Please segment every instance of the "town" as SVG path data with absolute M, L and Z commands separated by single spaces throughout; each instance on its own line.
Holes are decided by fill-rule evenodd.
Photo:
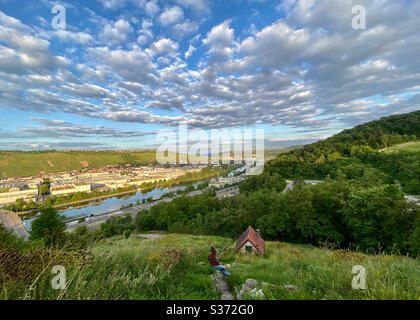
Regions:
M 173 166 L 166 167 L 164 166 L 144 166 L 134 167 L 128 164 L 124 166 L 109 166 L 97 169 L 87 169 L 75 170 L 67 172 L 51 173 L 43 175 L 18 178 L 8 178 L 0 181 L 0 205 L 14 204 L 16 200 L 21 199 L 38 203 L 42 203 L 44 193 L 41 189 L 43 184 L 47 181 L 49 185 L 49 189 L 48 193 L 53 197 L 67 195 L 79 192 L 84 192 L 88 193 L 94 190 L 101 191 L 115 190 L 118 188 L 126 188 L 132 186 L 139 186 L 145 183 L 151 183 L 166 180 L 174 179 L 189 173 L 198 173 L 206 166 L 202 165 L 177 167 Z

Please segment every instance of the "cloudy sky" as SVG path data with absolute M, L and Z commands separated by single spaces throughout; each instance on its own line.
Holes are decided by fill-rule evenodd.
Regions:
M 190 129 L 249 128 L 265 129 L 266 147 L 282 146 L 316 141 L 358 124 L 391 114 L 408 112 L 420 109 L 420 1 L 411 0 L 182 0 L 101 0 L 58 2 L 46 0 L 0 0 L 0 148 L 25 150 L 49 148 L 142 149 L 156 146 L 155 133 L 163 129 L 176 129 L 180 122 L 187 123 Z M 58 3 L 66 8 L 66 29 L 54 29 L 52 8 Z M 363 5 L 366 10 L 366 29 L 353 29 L 354 5 Z

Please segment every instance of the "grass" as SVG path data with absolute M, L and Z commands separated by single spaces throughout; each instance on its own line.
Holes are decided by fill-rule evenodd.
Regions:
M 68 288 L 63 291 L 52 290 L 50 283 L 53 276 L 48 268 L 33 286 L 33 290 L 28 290 L 26 286 L 14 279 L 0 282 L 0 299 L 165 299 L 219 299 L 221 293 L 214 291 L 211 276 L 215 273 L 206 260 L 210 244 L 220 248 L 231 245 L 220 257 L 222 264 L 230 264 L 231 277 L 226 279 L 233 293 L 249 278 L 268 283 L 262 287 L 266 299 L 420 299 L 420 260 L 392 255 L 369 255 L 343 250 L 336 251 L 313 247 L 309 245 L 298 245 L 279 242 L 266 242 L 266 254 L 262 256 L 250 256 L 233 253 L 234 240 L 221 237 L 170 234 L 158 239 L 142 239 L 133 234 L 128 240 L 120 236 L 103 240 L 90 246 L 91 260 L 86 265 L 73 258 L 66 266 Z M 351 271 L 354 265 L 361 265 L 366 268 L 367 290 L 353 290 L 351 284 L 353 275 Z M 295 285 L 300 288 L 296 291 L 287 291 L 284 285 Z M 45 266 L 49 259 L 44 259 Z
M 420 150 L 420 141 L 416 141 L 418 142 L 410 142 L 402 144 L 401 144 L 388 148 L 387 147 L 384 151 L 388 153 L 391 152 L 400 151 L 404 151 L 419 152 Z

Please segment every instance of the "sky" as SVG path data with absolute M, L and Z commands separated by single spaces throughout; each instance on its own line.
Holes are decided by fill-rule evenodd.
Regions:
M 36 150 L 41 149 L 148 149 L 157 147 L 156 133 L 162 130 L 177 130 L 180 123 L 187 124 L 190 130 L 201 129 L 209 132 L 213 129 L 264 129 L 266 147 L 280 147 L 313 142 L 357 125 L 388 115 L 420 110 L 420 1 L 410 0 L 197 0 L 121 0 L 59 1 L 0 0 L 0 149 Z M 355 5 L 362 5 L 366 13 L 366 28 L 354 28 L 353 22 L 358 12 L 352 11 Z M 59 4 L 65 9 L 65 25 L 53 23 L 58 12 L 52 9 Z

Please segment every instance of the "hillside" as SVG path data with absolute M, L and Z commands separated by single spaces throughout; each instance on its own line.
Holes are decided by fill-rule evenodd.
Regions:
M 118 165 L 133 164 L 144 165 L 157 163 L 156 158 L 155 150 L 146 150 L 144 151 L 35 151 L 31 152 L 15 151 L 0 151 L 0 178 L 33 176 L 41 174 L 52 173 L 88 168 L 100 168 L 109 165 Z M 296 147 L 268 149 L 265 152 L 267 158 L 273 158 L 279 154 L 287 152 L 296 148 Z
M 106 151 L 37 151 L 31 152 L 9 151 L 0 151 L 0 178 L 13 177 L 20 177 L 59 172 L 78 169 L 89 168 L 97 168 L 104 167 L 108 165 L 141 164 L 145 165 L 156 162 L 156 158 L 155 151 L 128 151 L 124 152 Z
M 395 180 L 399 180 L 405 192 L 412 194 L 420 194 L 420 153 L 417 146 L 420 139 L 420 110 L 411 113 L 387 117 L 360 125 L 352 129 L 346 130 L 329 138 L 280 155 L 268 163 L 265 168 L 266 174 L 277 173 L 284 177 L 289 178 L 324 179 L 328 176 L 335 178 L 342 175 L 349 179 L 361 177 L 367 169 L 374 168 L 379 170 L 384 182 L 391 183 Z M 399 152 L 377 152 L 385 148 L 389 150 L 393 149 Z M 392 146 L 403 145 L 407 146 L 409 142 L 410 147 L 400 148 Z
M 215 273 L 206 260 L 210 244 L 222 249 L 230 243 L 230 247 L 219 257 L 223 264 L 230 264 L 231 277 L 227 279 L 231 292 L 235 295 L 235 286 L 239 289 L 249 277 L 267 285 L 261 287 L 267 299 L 420 299 L 420 260 L 399 256 L 369 255 L 344 250 L 334 251 L 323 248 L 279 242 L 266 242 L 266 254 L 262 256 L 250 256 L 234 254 L 233 249 L 235 241 L 231 238 L 171 234 L 159 239 L 140 239 L 135 233 L 129 239 L 115 237 L 104 240 L 90 246 L 89 250 L 93 255 L 83 254 L 90 259 L 67 258 L 63 263 L 66 268 L 69 285 L 65 291 L 53 290 L 49 284 L 53 275 L 49 272 L 44 273 L 34 286 L 34 290 L 28 292 L 15 274 L 13 281 L 6 282 L 0 294 L 0 299 L 22 299 L 26 293 L 30 299 L 208 299 L 220 299 L 220 293 L 214 291 L 211 276 Z M 361 265 L 366 268 L 367 282 L 367 290 L 354 290 L 351 285 L 353 276 L 351 272 L 354 265 Z M 40 258 L 33 258 L 33 263 L 18 270 L 28 276 L 32 272 L 34 277 L 55 257 L 58 262 L 62 253 L 57 252 L 43 262 L 39 262 Z M 296 285 L 299 290 L 285 290 L 285 285 Z M 34 280 L 29 277 L 27 281 Z

